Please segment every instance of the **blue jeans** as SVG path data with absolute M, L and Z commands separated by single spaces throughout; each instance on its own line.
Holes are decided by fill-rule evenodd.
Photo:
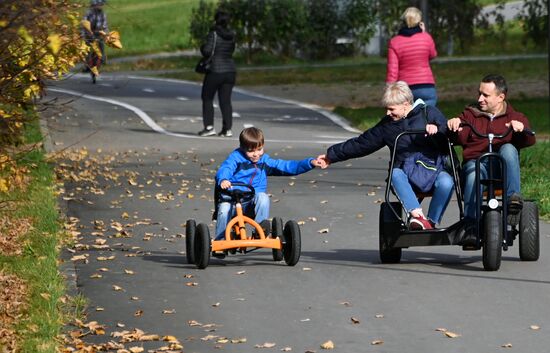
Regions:
M 265 192 L 257 192 L 253 199 L 242 204 L 244 214 L 249 214 L 254 206 L 255 220 L 258 224 L 269 217 L 270 202 L 269 197 Z M 219 240 L 224 239 L 225 234 L 225 230 L 229 221 L 237 214 L 234 205 L 229 202 L 221 202 L 218 206 L 216 229 L 216 235 L 215 240 Z
M 498 152 L 501 157 L 505 160 L 507 173 L 507 197 L 515 193 L 520 193 L 520 171 L 518 151 L 513 144 L 508 143 L 501 146 Z M 476 193 L 474 188 L 475 182 L 475 160 L 470 160 L 463 165 L 462 177 L 464 185 L 463 191 L 464 203 L 464 209 L 465 217 L 470 218 L 476 218 Z M 483 159 L 480 165 L 481 178 L 487 178 L 487 174 L 489 159 Z M 497 161 L 493 170 L 496 176 L 500 176 L 500 169 Z
M 435 224 L 440 224 L 444 212 L 451 198 L 454 185 L 453 179 L 446 171 L 440 172 L 435 181 L 432 198 L 429 208 L 427 218 Z M 406 175 L 402 169 L 398 168 L 394 168 L 392 172 L 392 185 L 399 199 L 408 213 L 415 209 L 420 208 L 420 204 L 412 187 Z
M 435 86 L 431 87 L 424 87 L 412 88 L 411 86 L 411 90 L 413 94 L 414 100 L 421 98 L 427 105 L 435 107 L 437 103 L 437 95 Z

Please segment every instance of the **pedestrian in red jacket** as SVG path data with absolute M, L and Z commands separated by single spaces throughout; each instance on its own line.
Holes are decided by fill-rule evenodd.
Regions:
M 435 80 L 430 65 L 430 60 L 436 57 L 437 53 L 434 42 L 430 34 L 426 32 L 424 24 L 422 21 L 422 14 L 420 10 L 414 7 L 408 7 L 401 17 L 403 24 L 397 35 L 391 39 L 388 46 L 387 69 L 386 83 L 392 83 L 398 81 L 405 81 L 409 86 L 413 94 L 415 100 L 420 98 L 428 105 L 435 106 L 437 102 L 437 97 L 435 85 Z
M 513 216 L 519 214 L 523 206 L 523 200 L 520 187 L 520 180 L 519 149 L 534 145 L 536 141 L 534 136 L 525 133 L 524 129 L 530 129 L 529 121 L 525 115 L 514 110 L 510 103 L 506 101 L 508 87 L 503 76 L 491 74 L 483 78 L 479 87 L 479 94 L 477 103 L 467 107 L 458 117 L 448 120 L 448 130 L 452 141 L 463 147 L 463 170 L 462 175 L 464 187 L 464 205 L 465 217 L 474 219 L 476 212 L 476 193 L 474 189 L 475 179 L 475 161 L 482 154 L 488 151 L 488 139 L 479 137 L 473 133 L 469 127 L 460 127 L 461 121 L 466 121 L 482 134 L 504 134 L 511 125 L 513 132 L 503 139 L 494 139 L 493 144 L 493 151 L 499 153 L 506 161 L 507 181 L 508 213 Z M 484 159 L 481 165 L 481 178 L 487 178 L 488 159 Z M 519 221 L 519 217 L 510 217 L 514 222 Z

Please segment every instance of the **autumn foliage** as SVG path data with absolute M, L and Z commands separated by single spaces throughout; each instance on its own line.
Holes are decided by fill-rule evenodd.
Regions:
M 25 125 L 35 118 L 34 114 L 36 99 L 42 96 L 46 80 L 59 79 L 81 60 L 86 47 L 79 34 L 79 5 L 70 0 L 1 0 L 0 5 L 0 193 L 7 193 L 13 185 L 12 177 L 20 172 L 17 168 L 17 161 L 10 147 L 20 143 Z

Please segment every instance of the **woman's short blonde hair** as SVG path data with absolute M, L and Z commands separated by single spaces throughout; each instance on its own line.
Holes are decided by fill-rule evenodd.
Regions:
M 412 105 L 413 103 L 413 96 L 412 92 L 406 82 L 402 81 L 398 81 L 393 83 L 388 84 L 383 95 L 382 99 L 382 103 L 384 107 L 401 104 L 408 102 Z
M 419 24 L 422 20 L 422 13 L 418 8 L 414 7 L 408 7 L 404 12 L 401 17 L 401 19 L 408 28 L 412 28 L 418 26 Z

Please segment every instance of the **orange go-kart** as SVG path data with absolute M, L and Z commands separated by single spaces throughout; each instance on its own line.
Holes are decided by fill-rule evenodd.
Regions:
M 271 223 L 267 220 L 263 221 L 259 224 L 252 218 L 244 214 L 242 204 L 253 199 L 255 194 L 254 188 L 250 185 L 242 183 L 233 183 L 231 189 L 219 189 L 220 193 L 227 196 L 234 205 L 236 214 L 228 223 L 225 232 L 225 240 L 211 240 L 208 226 L 203 223 L 196 225 L 195 220 L 191 219 L 186 221 L 186 255 L 188 264 L 195 264 L 197 268 L 203 269 L 208 266 L 211 254 L 216 257 L 224 257 L 229 254 L 241 253 L 245 254 L 263 248 L 272 248 L 273 261 L 279 261 L 284 260 L 288 266 L 295 266 L 299 260 L 301 252 L 301 235 L 299 225 L 293 220 L 287 221 L 283 228 L 282 218 L 274 217 Z M 236 188 L 232 187 L 242 187 L 246 190 Z

